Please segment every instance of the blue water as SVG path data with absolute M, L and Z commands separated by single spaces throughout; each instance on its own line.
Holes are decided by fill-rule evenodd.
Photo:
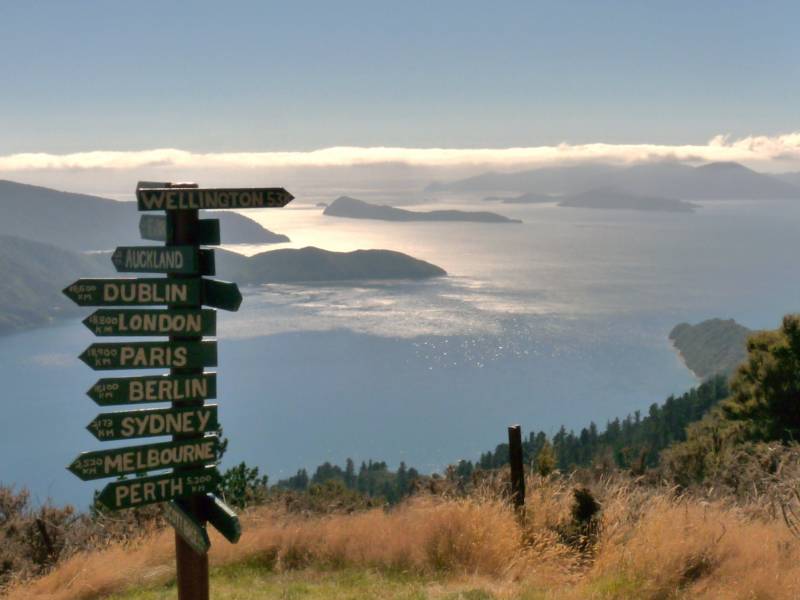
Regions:
M 328 460 L 380 458 L 395 466 L 402 460 L 426 471 L 463 457 L 474 458 L 503 440 L 506 425 L 520 422 L 525 430 L 583 426 L 592 420 L 600 424 L 686 390 L 697 382 L 671 349 L 666 334 L 678 321 L 730 316 L 751 327 L 775 327 L 783 314 L 799 308 L 800 288 L 795 258 L 800 250 L 800 209 L 790 202 L 711 204 L 694 215 L 644 214 L 555 208 L 550 206 L 497 206 L 497 211 L 524 219 L 524 225 L 432 223 L 403 224 L 335 219 L 311 210 L 264 211 L 256 216 L 272 229 L 289 234 L 295 246 L 314 245 L 339 250 L 379 247 L 401 250 L 443 266 L 451 276 L 429 281 L 328 286 L 275 285 L 249 289 L 240 313 L 220 315 L 220 417 L 230 444 L 224 465 L 243 461 L 261 467 L 274 480 Z M 83 393 L 99 377 L 75 358 L 93 338 L 77 321 L 0 339 L 0 375 L 4 380 L 1 482 L 29 487 L 39 502 L 49 498 L 85 506 L 100 483 L 82 483 L 64 469 L 79 451 L 112 446 L 98 442 L 83 428 L 99 410 Z

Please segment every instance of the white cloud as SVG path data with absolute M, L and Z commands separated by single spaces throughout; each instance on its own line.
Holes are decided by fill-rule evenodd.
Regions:
M 0 155 L 0 172 L 156 169 L 217 169 L 322 168 L 386 164 L 404 164 L 417 167 L 456 167 L 483 166 L 495 168 L 508 168 L 549 165 L 588 161 L 598 161 L 623 164 L 668 159 L 692 162 L 717 161 L 736 161 L 751 164 L 770 164 L 800 161 L 800 131 L 776 136 L 751 136 L 734 140 L 721 134 L 701 145 L 623 144 L 594 143 L 495 149 L 402 148 L 398 147 L 335 147 L 303 152 L 250 152 L 198 153 L 175 149 L 157 149 L 138 151 L 96 151 L 67 154 L 29 153 Z

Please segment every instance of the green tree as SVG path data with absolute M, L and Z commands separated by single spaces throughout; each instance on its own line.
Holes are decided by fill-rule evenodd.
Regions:
M 747 360 L 736 372 L 731 383 L 732 396 L 721 405 L 724 417 L 741 424 L 743 437 L 750 441 L 797 441 L 800 437 L 800 315 L 786 315 L 779 330 L 761 332 L 749 337 L 747 344 Z
M 240 464 L 225 471 L 222 476 L 220 490 L 225 501 L 229 504 L 241 509 L 247 506 L 261 503 L 265 500 L 268 490 L 268 475 L 259 476 L 259 467 L 248 468 L 244 461 Z
M 535 467 L 537 471 L 541 476 L 546 477 L 552 473 L 555 470 L 557 462 L 555 451 L 549 441 L 545 440 L 535 458 Z

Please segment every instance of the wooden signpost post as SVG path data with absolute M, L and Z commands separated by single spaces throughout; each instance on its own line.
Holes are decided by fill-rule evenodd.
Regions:
M 165 246 L 127 246 L 117 248 L 111 259 L 118 273 L 163 273 L 166 277 L 99 279 L 81 279 L 66 288 L 63 293 L 80 306 L 102 307 L 84 319 L 83 324 L 98 337 L 167 337 L 162 341 L 135 341 L 91 344 L 79 357 L 94 370 L 169 369 L 169 374 L 101 379 L 86 393 L 98 406 L 128 406 L 170 402 L 170 407 L 100 413 L 86 428 L 99 441 L 117 441 L 171 435 L 170 441 L 81 453 L 67 468 L 84 481 L 110 477 L 128 477 L 107 484 L 97 499 L 110 510 L 135 508 L 163 502 L 165 518 L 175 529 L 178 594 L 179 600 L 209 600 L 207 523 L 211 523 L 230 543 L 238 542 L 242 530 L 236 514 L 215 494 L 221 478 L 216 466 L 220 452 L 218 406 L 204 401 L 217 398 L 217 375 L 203 370 L 217 365 L 217 342 L 203 340 L 204 336 L 216 336 L 216 312 L 203 306 L 237 311 L 243 299 L 236 284 L 203 278 L 215 274 L 214 251 L 199 247 L 220 244 L 219 220 L 198 218 L 199 209 L 231 209 L 285 207 L 294 197 L 282 188 L 199 189 L 195 184 L 139 182 L 136 192 L 139 211 L 166 211 L 166 215 L 141 215 L 139 228 L 142 239 L 165 242 Z

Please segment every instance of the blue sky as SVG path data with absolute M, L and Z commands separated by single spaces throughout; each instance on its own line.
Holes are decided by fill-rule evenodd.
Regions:
M 471 148 L 495 148 L 593 142 L 679 144 L 700 143 L 719 133 L 771 135 L 800 130 L 800 37 L 796 35 L 800 4 L 789 2 L 387 2 L 235 2 L 64 1 L 0 3 L 0 70 L 4 83 L 0 101 L 0 154 L 27 152 L 65 153 L 92 150 L 137 150 L 168 147 L 200 152 L 308 150 L 336 145 Z

